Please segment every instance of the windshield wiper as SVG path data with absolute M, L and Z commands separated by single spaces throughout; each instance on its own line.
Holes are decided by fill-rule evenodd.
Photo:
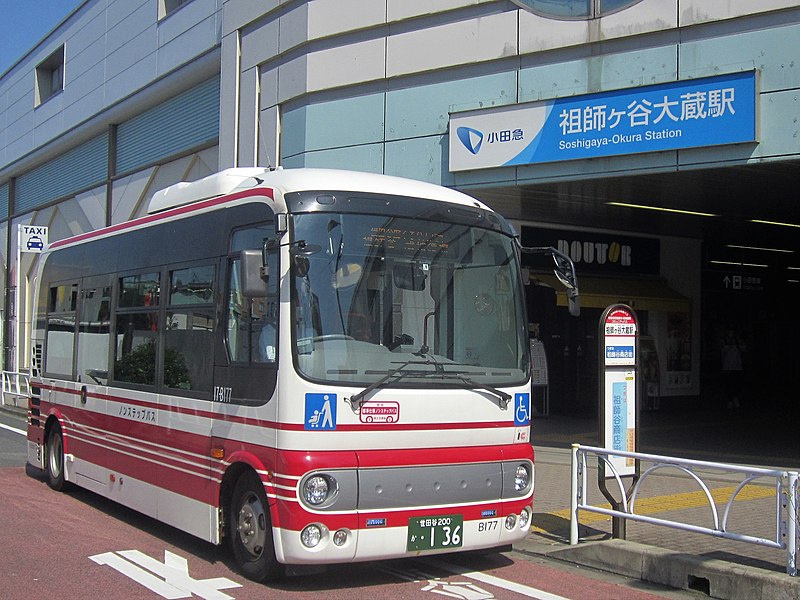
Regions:
M 433 364 L 436 373 L 443 373 L 444 371 L 443 365 L 431 354 L 430 354 L 427 346 L 423 345 L 418 352 L 412 352 L 412 354 L 421 358 L 424 358 L 425 360 L 423 364 Z
M 445 372 L 440 375 L 444 378 L 453 379 L 458 379 L 469 386 L 489 392 L 498 398 L 501 409 L 506 409 L 512 397 L 511 395 L 490 385 L 477 382 L 463 375 L 463 372 Z
M 417 356 L 426 357 L 434 366 L 436 370 L 436 374 L 446 379 L 458 379 L 469 386 L 490 392 L 498 398 L 501 409 L 505 410 L 512 397 L 511 395 L 487 384 L 482 384 L 464 376 L 467 371 L 446 371 L 443 364 L 436 360 L 434 356 L 428 353 L 428 347 L 423 345 L 418 352 L 412 353 Z M 470 366 L 464 363 L 457 363 L 449 362 L 445 364 L 451 366 L 455 365 L 464 366 Z
M 391 370 L 383 377 L 369 385 L 360 392 L 353 394 L 350 398 L 344 400 L 350 405 L 355 413 L 359 410 L 364 397 L 371 392 L 383 386 L 395 377 L 398 381 L 407 376 L 411 376 L 426 377 L 438 371 L 428 371 L 414 370 L 404 371 L 404 369 L 410 365 L 428 365 L 432 364 L 436 366 L 436 362 L 424 361 L 408 360 L 395 369 Z
M 355 412 L 359 410 L 363 400 L 369 393 L 384 386 L 392 379 L 396 381 L 408 376 L 421 377 L 425 378 L 433 376 L 443 379 L 456 379 L 461 381 L 467 386 L 487 391 L 498 398 L 500 408 L 505 410 L 512 399 L 511 395 L 490 385 L 477 382 L 467 377 L 460 371 L 445 371 L 440 363 L 434 360 L 419 361 L 409 360 L 365 388 L 360 392 L 353 394 L 350 398 L 345 400 Z M 433 365 L 436 370 L 432 371 L 413 370 L 403 371 L 410 365 Z

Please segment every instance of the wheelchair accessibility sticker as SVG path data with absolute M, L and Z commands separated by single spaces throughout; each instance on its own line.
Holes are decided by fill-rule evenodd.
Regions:
M 514 408 L 514 423 L 516 427 L 527 426 L 530 422 L 531 415 L 530 404 L 530 395 L 527 393 L 515 393 Z
M 304 430 L 336 430 L 336 418 L 337 394 L 317 394 L 307 393 L 305 396 L 305 413 Z

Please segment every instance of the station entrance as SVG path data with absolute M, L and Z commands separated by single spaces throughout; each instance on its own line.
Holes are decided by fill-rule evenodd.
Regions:
M 597 327 L 602 308 L 619 301 L 634 307 L 641 322 L 643 350 L 648 349 L 647 409 L 713 412 L 723 420 L 765 415 L 798 416 L 792 377 L 796 368 L 795 347 L 800 339 L 800 223 L 792 199 L 800 169 L 798 161 L 625 177 L 614 177 L 469 191 L 518 222 L 525 245 L 557 245 L 559 240 L 633 244 L 634 263 L 642 254 L 649 264 L 631 269 L 599 269 L 597 264 L 576 261 L 582 304 L 581 317 L 570 317 L 545 264 L 532 265 L 528 296 L 532 336 L 539 336 L 546 350 L 549 373 L 549 405 L 551 414 L 597 416 Z

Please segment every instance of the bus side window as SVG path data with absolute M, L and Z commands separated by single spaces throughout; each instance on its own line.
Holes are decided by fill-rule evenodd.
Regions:
M 110 318 L 112 287 L 108 285 L 86 286 L 85 281 L 82 285 L 81 295 L 80 316 L 78 332 L 77 363 L 77 380 L 81 382 L 89 382 L 106 385 L 108 381 L 108 360 L 110 340 Z
M 232 363 L 259 363 L 266 364 L 275 363 L 277 359 L 278 307 L 278 283 L 280 278 L 276 251 L 268 253 L 269 271 L 272 275 L 268 281 L 268 296 L 249 298 L 242 293 L 241 262 L 237 255 L 244 249 L 259 249 L 263 247 L 265 240 L 274 235 L 274 223 L 263 224 L 234 231 L 231 241 L 229 264 L 226 343 L 229 354 L 229 358 Z
M 275 362 L 277 358 L 278 310 L 278 283 L 280 279 L 278 267 L 278 251 L 267 252 L 268 271 L 274 275 L 268 279 L 268 295 L 263 301 L 263 308 L 260 312 L 260 326 L 258 347 L 254 360 L 258 362 Z
M 213 265 L 201 265 L 170 271 L 170 292 L 165 331 L 164 386 L 172 388 L 210 392 L 212 387 L 214 323 L 214 293 L 215 269 Z
M 116 319 L 114 360 L 114 381 L 154 386 L 155 382 L 159 330 L 158 313 L 161 286 L 159 273 L 145 273 L 120 278 L 119 297 Z
M 241 265 L 239 259 L 231 259 L 230 264 L 230 277 L 228 301 L 228 322 L 227 339 L 231 362 L 257 362 L 262 363 L 275 362 L 277 353 L 277 311 L 276 292 L 267 297 L 247 298 L 241 292 Z M 276 283 L 271 277 L 270 292 Z
M 49 291 L 45 359 L 44 366 L 46 374 L 61 375 L 71 379 L 73 373 L 73 366 L 76 314 L 78 291 L 78 287 L 76 283 L 52 286 Z
M 251 339 L 249 328 L 251 307 L 249 301 L 241 293 L 241 272 L 239 260 L 230 260 L 229 269 L 230 276 L 227 309 L 228 320 L 226 333 L 229 356 L 231 362 L 245 362 L 249 360 Z

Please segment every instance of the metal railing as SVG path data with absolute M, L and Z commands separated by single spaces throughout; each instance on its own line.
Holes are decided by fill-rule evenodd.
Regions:
M 2 371 L 2 389 L 0 399 L 0 405 L 27 408 L 28 404 L 29 390 L 29 374 L 21 372 Z
M 582 510 L 619 518 L 659 525 L 787 551 L 787 574 L 797 576 L 798 528 L 798 472 L 760 468 L 612 450 L 575 444 L 572 449 L 570 545 L 578 544 L 578 511 Z M 637 497 L 643 483 L 654 473 L 664 469 L 676 469 L 694 480 L 704 493 L 711 511 L 711 526 L 705 527 L 668 519 L 636 514 L 635 509 Z M 729 518 L 732 506 L 738 495 L 747 485 L 762 479 L 772 480 L 776 494 L 775 515 L 775 534 L 772 539 L 729 531 Z M 618 509 L 588 505 L 587 459 L 590 454 L 595 456 L 606 465 L 618 485 L 620 499 Z M 696 471 L 700 469 L 712 470 L 719 474 L 738 476 L 742 479 L 725 504 L 721 518 L 708 485 Z M 610 460 L 610 456 L 636 459 L 653 463 L 640 476 L 627 495 L 621 478 Z

